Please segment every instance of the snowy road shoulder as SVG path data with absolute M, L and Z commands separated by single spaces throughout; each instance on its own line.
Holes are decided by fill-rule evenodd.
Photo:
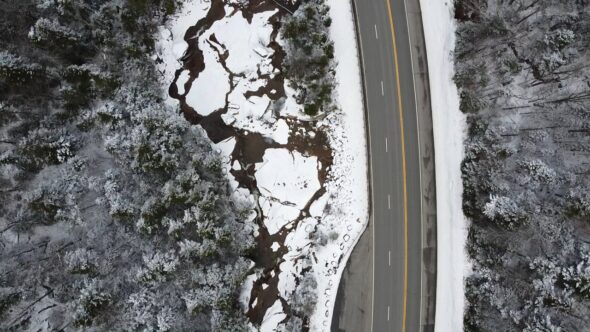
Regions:
M 436 316 L 435 330 L 442 332 L 463 330 L 464 291 L 463 280 L 469 268 L 464 247 L 467 233 L 467 222 L 462 209 L 462 193 L 461 164 L 464 152 L 463 145 L 466 127 L 465 116 L 459 111 L 459 97 L 457 89 L 452 79 L 454 72 L 453 52 L 455 43 L 455 23 L 452 16 L 453 6 L 452 1 L 420 0 L 427 53 L 429 73 L 435 148 L 437 214 L 437 273 Z
M 327 245 L 319 254 L 328 264 L 325 277 L 319 281 L 319 287 L 323 292 L 319 304 L 324 306 L 323 310 L 318 310 L 312 318 L 312 330 L 323 331 L 329 329 L 332 318 L 338 287 L 344 269 L 352 251 L 366 227 L 369 219 L 368 176 L 368 161 L 361 73 L 359 65 L 352 1 L 328 0 L 332 20 L 331 35 L 334 42 L 335 54 L 338 65 L 336 69 L 336 77 L 338 84 L 336 90 L 337 98 L 342 114 L 327 117 L 325 121 L 332 132 L 330 133 L 334 151 L 334 165 L 332 169 L 333 180 L 327 182 L 326 189 L 330 198 L 327 204 L 333 206 L 332 210 L 323 217 L 326 234 L 339 233 L 338 238 Z

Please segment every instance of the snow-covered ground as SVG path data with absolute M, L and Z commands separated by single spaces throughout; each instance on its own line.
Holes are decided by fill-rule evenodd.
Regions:
M 460 112 L 458 91 L 452 79 L 454 72 L 453 52 L 455 43 L 455 23 L 453 19 L 453 5 L 451 1 L 429 0 L 420 0 L 427 52 L 432 109 L 435 150 L 437 206 L 437 282 L 435 331 L 463 331 L 464 288 L 464 277 L 469 270 L 469 266 L 464 247 L 467 233 L 467 221 L 462 210 L 462 184 L 460 167 L 464 151 L 463 144 L 466 129 L 465 116 Z
M 311 331 L 329 331 L 333 308 L 341 275 L 351 252 L 368 222 L 368 189 L 365 123 L 362 97 L 360 69 L 358 63 L 351 1 L 328 0 L 332 20 L 331 35 L 335 45 L 337 89 L 335 97 L 340 110 L 330 113 L 308 130 L 301 120 L 308 120 L 292 97 L 292 90 L 285 84 L 286 98 L 278 103 L 264 94 L 246 96 L 246 92 L 263 88 L 278 71 L 271 66 L 271 56 L 274 51 L 268 45 L 272 27 L 268 21 L 277 11 L 266 11 L 254 14 L 250 23 L 232 10 L 226 10 L 226 17 L 215 22 L 197 42 L 205 57 L 205 71 L 185 89 L 184 85 L 190 78 L 184 70 L 176 81 L 180 95 L 186 93 L 186 102 L 200 114 L 205 116 L 225 104 L 227 98 L 228 110 L 220 116 L 226 124 L 249 133 L 261 134 L 264 139 L 279 144 L 264 150 L 263 161 L 255 164 L 255 176 L 258 193 L 256 198 L 238 186 L 229 170 L 238 170 L 248 165 L 241 165 L 236 161 L 230 166 L 230 156 L 237 142 L 232 138 L 214 145 L 229 161 L 225 168 L 238 196 L 250 195 L 249 200 L 256 200 L 264 218 L 264 225 L 271 236 L 286 231 L 283 243 L 273 242 L 269 250 L 283 252 L 278 270 L 277 295 L 289 302 L 298 285 L 296 280 L 309 265 L 317 283 L 317 306 L 309 321 Z M 211 2 L 201 0 L 185 1 L 183 10 L 160 33 L 158 56 L 164 60 L 159 69 L 170 83 L 174 78 L 174 72 L 183 66 L 178 60 L 187 48 L 183 33 L 206 14 Z M 321 131 L 327 136 L 334 160 L 321 184 L 320 174 L 324 167 L 318 157 L 296 150 L 303 148 L 290 145 L 291 138 L 312 139 Z M 264 313 L 260 331 L 275 331 L 286 315 L 278 298 Z M 241 300 L 246 310 L 256 306 L 259 298 L 251 299 L 256 281 L 263 277 L 259 269 L 248 277 Z M 223 69 L 221 54 L 228 53 Z M 321 197 L 314 197 L 323 190 Z M 274 269 L 269 275 L 274 278 Z
M 338 286 L 344 269 L 352 251 L 368 223 L 368 171 L 367 148 L 361 74 L 359 65 L 354 18 L 351 0 L 328 0 L 332 22 L 330 30 L 335 49 L 334 53 L 337 61 L 336 76 L 338 84 L 336 90 L 338 103 L 343 113 L 329 117 L 324 120 L 332 130 L 330 133 L 334 152 L 334 165 L 331 171 L 333 179 L 326 184 L 326 189 L 329 196 L 328 203 L 333 206 L 329 214 L 325 214 L 322 222 L 326 230 L 335 231 L 340 234 L 337 240 L 330 243 L 317 254 L 330 264 L 328 268 L 321 266 L 328 274 L 318 281 L 322 295 L 317 303 L 319 307 L 312 319 L 311 331 L 329 331 Z

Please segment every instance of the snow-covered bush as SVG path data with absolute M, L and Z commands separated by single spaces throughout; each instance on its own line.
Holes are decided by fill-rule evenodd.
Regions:
M 213 240 L 205 238 L 200 242 L 189 240 L 184 240 L 179 243 L 179 254 L 184 257 L 191 258 L 200 258 L 202 259 L 213 256 L 214 254 L 218 252 L 218 244 Z
M 533 180 L 546 184 L 550 184 L 556 180 L 557 175 L 555 171 L 544 163 L 542 160 L 535 159 L 535 160 L 526 161 L 521 163 L 521 167 L 526 170 L 528 174 Z
M 289 317 L 287 321 L 283 323 L 278 326 L 278 331 L 281 332 L 302 331 L 303 329 L 303 320 L 299 317 L 294 315 L 290 317 Z
M 508 197 L 492 195 L 489 201 L 484 207 L 483 212 L 488 218 L 509 229 L 512 229 L 527 221 L 527 214 L 522 209 L 518 207 L 517 203 Z
M 134 158 L 133 168 L 143 172 L 166 175 L 179 166 L 177 157 L 173 154 L 181 145 L 185 144 L 184 137 L 192 131 L 187 122 L 179 116 L 171 114 L 172 110 L 154 103 L 147 103 L 141 100 L 135 100 L 140 106 L 130 114 L 134 129 L 123 135 L 115 133 L 107 138 L 107 148 L 112 153 L 125 155 L 131 153 Z
M 101 201 L 105 202 L 109 208 L 109 212 L 112 217 L 123 218 L 133 215 L 134 209 L 129 200 L 123 197 L 119 183 L 119 176 L 116 171 L 109 169 L 105 174 L 105 178 L 103 186 L 104 198 L 101 198 Z
M 0 79 L 4 79 L 11 83 L 22 84 L 26 83 L 32 80 L 40 78 L 43 73 L 43 69 L 39 64 L 33 63 L 32 64 L 27 60 L 3 50 L 0 53 Z
M 199 287 L 201 288 L 191 290 L 186 294 L 182 297 L 185 303 L 187 310 L 192 313 L 201 311 L 214 305 L 218 299 L 218 292 L 216 288 L 212 287 Z
M 571 189 L 568 195 L 569 208 L 574 215 L 578 215 L 584 219 L 590 220 L 590 192 L 585 188 L 580 187 L 576 187 Z
M 563 332 L 562 328 L 557 325 L 554 325 L 551 321 L 551 316 L 548 315 L 543 318 L 535 314 L 533 323 L 527 323 L 522 332 Z
M 161 281 L 165 280 L 166 276 L 172 273 L 176 270 L 180 263 L 179 259 L 175 253 L 172 251 L 170 252 L 157 252 L 152 255 L 144 255 L 143 259 L 145 267 L 140 268 L 137 273 L 136 276 L 138 280 L 148 283 Z
M 128 314 L 126 323 L 130 329 L 134 330 L 153 331 L 163 332 L 173 330 L 174 322 L 177 318 L 171 308 L 166 305 L 160 298 L 163 294 L 156 294 L 143 288 L 140 292 L 134 293 L 129 296 L 128 302 L 131 306 L 130 310 Z
M 76 141 L 69 133 L 64 130 L 53 130 L 49 128 L 42 127 L 31 130 L 26 137 L 22 139 L 16 144 L 15 159 L 14 163 L 21 167 L 31 171 L 37 171 L 47 165 L 53 165 L 62 163 L 66 161 L 74 155 Z
M 562 269 L 561 276 L 563 280 L 567 287 L 571 287 L 574 291 L 577 294 L 590 300 L 590 257 L 588 253 L 587 253 L 584 259 L 574 266 Z
M 301 317 L 309 317 L 314 311 L 317 304 L 317 282 L 313 273 L 305 273 L 301 278 L 299 284 L 294 293 L 290 304 L 293 311 L 297 313 Z
M 42 43 L 48 46 L 50 44 L 57 47 L 68 47 L 76 44 L 81 39 L 81 35 L 69 27 L 62 25 L 55 19 L 40 18 L 30 29 L 28 36 L 31 41 L 38 44 Z
M 285 42 L 286 56 L 283 63 L 287 78 L 297 94 L 296 101 L 304 106 L 304 112 L 308 115 L 313 116 L 319 113 L 329 111 L 333 108 L 332 96 L 335 83 L 335 73 L 334 48 L 333 43 L 330 39 L 329 28 L 331 24 L 331 19 L 328 14 L 329 9 L 324 0 L 303 0 L 294 14 L 285 20 L 281 32 Z
M 111 302 L 111 296 L 103 291 L 101 289 L 97 280 L 84 280 L 84 285 L 80 291 L 79 296 L 73 305 L 74 309 L 73 319 L 76 326 L 88 326 L 92 324 L 93 318 L 97 316 L 99 310 L 101 310 Z
M 79 248 L 72 251 L 67 252 L 64 257 L 64 261 L 66 265 L 67 269 L 70 273 L 87 273 L 91 271 L 95 266 L 95 261 L 97 258 L 96 253 L 91 250 L 84 248 Z

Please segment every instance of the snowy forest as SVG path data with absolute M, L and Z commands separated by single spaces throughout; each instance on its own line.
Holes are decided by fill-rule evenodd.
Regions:
M 25 0 L 0 2 L 0 146 L 0 331 L 251 331 L 261 327 L 261 322 L 274 315 L 276 329 L 288 331 L 309 331 L 311 317 L 318 309 L 319 282 L 311 272 L 311 258 L 300 256 L 302 271 L 292 270 L 294 285 L 284 298 L 278 295 L 279 272 L 289 245 L 270 243 L 260 207 L 253 200 L 238 194 L 228 173 L 227 157 L 211 134 L 212 127 L 195 120 L 196 111 L 187 112 L 186 103 L 174 99 L 177 77 L 170 83 L 166 65 L 179 66 L 173 69 L 181 72 L 202 54 L 188 41 L 205 32 L 216 21 L 240 12 L 250 25 L 254 13 L 275 12 L 268 23 L 272 33 L 269 45 L 277 55 L 269 58 L 279 85 L 265 93 L 286 98 L 282 81 L 287 81 L 301 115 L 320 118 L 336 114 L 334 43 L 328 34 L 332 21 L 325 0 L 277 1 L 221 0 L 198 2 L 210 6 L 207 16 L 181 33 L 189 46 L 181 57 L 169 59 L 162 51 L 162 34 L 184 9 L 197 8 L 182 0 Z M 264 150 L 256 140 L 243 144 L 245 150 Z M 252 164 L 243 180 L 255 184 Z M 242 302 L 244 293 L 257 295 L 249 300 L 249 312 Z M 259 137 L 246 131 L 234 130 L 245 137 Z M 229 54 L 226 49 L 220 63 L 226 64 Z M 272 312 L 274 302 L 285 312 Z M 280 32 L 284 46 L 274 42 Z M 325 158 L 332 160 L 331 151 L 324 151 Z M 269 80 L 258 68 L 255 74 Z M 328 241 L 317 239 L 320 248 Z M 228 112 L 227 95 L 225 108 L 217 112 Z M 286 232 L 273 237 L 285 239 Z M 245 78 L 246 73 L 239 73 L 234 77 Z M 325 136 L 314 133 L 317 141 Z M 253 277 L 260 276 L 252 287 Z
M 590 25 L 589 4 L 587 0 L 552 1 L 548 0 L 457 0 L 455 4 L 455 16 L 458 26 L 455 52 L 456 74 L 454 78 L 460 92 L 460 109 L 467 115 L 468 133 L 462 170 L 464 188 L 463 211 L 471 221 L 468 233 L 467 250 L 472 266 L 472 272 L 466 279 L 466 310 L 464 318 L 465 331 L 590 331 Z
M 217 152 L 213 150 L 202 129 L 191 125 L 175 109 L 164 102 L 163 82 L 155 67 L 153 34 L 180 3 L 173 0 L 24 0 L 1 2 L 0 7 L 0 227 L 0 331 L 136 330 L 151 331 L 246 331 L 249 325 L 238 304 L 240 288 L 251 265 L 248 256 L 253 246 L 252 205 L 232 198 Z

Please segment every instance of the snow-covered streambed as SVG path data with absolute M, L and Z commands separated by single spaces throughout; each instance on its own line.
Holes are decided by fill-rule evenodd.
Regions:
M 245 1 L 187 0 L 182 11 L 160 33 L 158 56 L 162 61 L 159 67 L 167 82 L 171 82 L 169 103 L 179 103 L 187 120 L 201 126 L 227 158 L 225 166 L 237 196 L 251 201 L 256 208 L 255 220 L 258 226 L 252 272 L 246 280 L 241 298 L 246 315 L 264 331 L 286 330 L 298 324 L 308 325 L 312 331 L 328 331 L 339 281 L 349 255 L 368 221 L 367 165 L 360 71 L 358 66 L 354 27 L 350 1 L 330 0 L 332 23 L 331 31 L 338 63 L 336 74 L 338 84 L 335 97 L 340 109 L 320 119 L 309 119 L 302 112 L 302 107 L 296 103 L 281 71 L 283 52 L 278 32 L 280 16 L 289 15 L 272 1 L 260 0 Z

